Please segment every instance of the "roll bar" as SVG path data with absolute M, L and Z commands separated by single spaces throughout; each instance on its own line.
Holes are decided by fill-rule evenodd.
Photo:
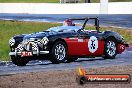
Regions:
M 96 18 L 81 18 L 69 19 L 70 20 L 84 20 L 84 23 L 81 29 L 77 31 L 80 31 L 84 29 L 86 25 L 89 20 L 95 20 L 95 25 L 94 25 L 98 33 L 99 31 L 99 21 L 98 17 L 94 17 Z

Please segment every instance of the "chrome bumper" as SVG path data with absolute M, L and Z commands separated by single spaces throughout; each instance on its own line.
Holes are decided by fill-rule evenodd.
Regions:
M 35 55 L 40 56 L 38 55 L 47 54 L 50 52 L 48 51 L 42 51 L 36 52 L 38 51 L 33 51 L 32 54 Z M 22 52 L 10 52 L 9 54 L 10 56 L 14 56 L 21 55 Z

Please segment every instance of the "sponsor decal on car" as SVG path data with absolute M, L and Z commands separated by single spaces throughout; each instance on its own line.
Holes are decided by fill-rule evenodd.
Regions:
M 78 39 L 78 42 L 83 42 L 83 39 Z
M 23 51 L 22 53 L 21 51 L 21 57 L 30 56 L 32 56 L 32 52 Z

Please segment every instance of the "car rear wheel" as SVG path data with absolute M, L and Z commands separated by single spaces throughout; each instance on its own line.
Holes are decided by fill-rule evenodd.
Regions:
M 51 62 L 55 64 L 66 62 L 67 54 L 67 48 L 65 43 L 61 41 L 56 42 L 53 46 L 53 47 L 51 51 Z
M 16 56 L 11 56 L 11 59 L 13 63 L 14 64 L 18 66 L 26 66 L 26 64 L 30 61 L 26 58 L 23 58 L 19 56 L 15 57 Z
M 114 59 L 117 54 L 117 43 L 115 39 L 111 37 L 107 39 L 105 43 L 105 47 L 104 52 L 105 56 L 103 57 L 106 59 Z

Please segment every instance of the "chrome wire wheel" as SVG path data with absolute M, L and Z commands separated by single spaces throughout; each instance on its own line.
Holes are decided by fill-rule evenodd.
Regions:
M 115 42 L 111 41 L 110 40 L 107 44 L 107 52 L 110 56 L 114 56 L 116 52 L 116 46 Z
M 56 44 L 55 51 L 55 55 L 58 60 L 63 60 L 64 59 L 66 55 L 66 51 L 64 45 L 60 44 L 58 44 L 57 46 Z
M 50 53 L 51 53 L 50 57 L 50 61 L 55 64 L 62 63 L 66 62 L 67 60 L 67 48 L 66 44 L 62 41 L 57 41 L 53 46 Z
M 104 56 L 105 54 L 104 58 L 107 59 L 114 59 L 117 54 L 117 43 L 116 39 L 115 39 L 111 37 L 109 38 L 105 41 L 104 52 Z

